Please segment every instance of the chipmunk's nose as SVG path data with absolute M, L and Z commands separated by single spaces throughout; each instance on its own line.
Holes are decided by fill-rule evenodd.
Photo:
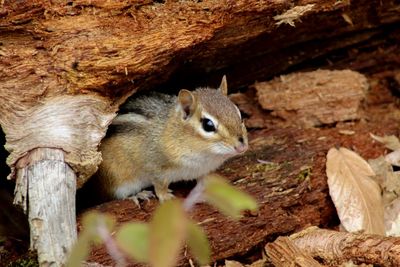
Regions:
M 248 145 L 244 142 L 244 138 L 242 137 L 240 137 L 238 138 L 239 144 L 235 146 L 235 148 L 236 152 L 241 153 L 245 152 L 248 148 Z

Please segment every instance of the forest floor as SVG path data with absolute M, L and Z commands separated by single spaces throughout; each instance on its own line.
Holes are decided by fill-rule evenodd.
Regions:
M 200 223 L 209 238 L 211 245 L 213 262 L 223 265 L 226 259 L 239 261 L 244 264 L 249 264 L 263 258 L 265 244 L 273 241 L 279 236 L 292 234 L 312 225 L 324 228 L 336 228 L 339 223 L 334 205 L 330 199 L 325 168 L 327 151 L 333 147 L 345 147 L 353 150 L 366 159 L 376 158 L 387 153 L 386 147 L 371 138 L 370 133 L 381 136 L 386 135 L 400 136 L 400 101 L 398 97 L 400 85 L 384 78 L 369 77 L 370 87 L 362 108 L 362 118 L 354 121 L 347 121 L 319 127 L 305 128 L 289 125 L 285 122 L 267 114 L 263 119 L 267 127 L 258 129 L 249 129 L 250 149 L 245 154 L 228 161 L 218 172 L 228 179 L 237 187 L 247 192 L 257 200 L 260 208 L 256 214 L 247 213 L 241 220 L 234 221 L 226 217 L 207 204 L 198 204 L 191 213 L 191 217 Z M 130 200 L 115 200 L 90 209 L 108 213 L 114 216 L 119 224 L 130 221 L 147 221 L 158 204 L 157 200 L 152 199 L 148 202 L 143 202 L 140 209 Z M 26 243 L 15 240 L 0 240 L 0 266 L 32 266 L 26 252 Z M 93 248 L 89 261 L 112 266 L 113 262 L 103 247 Z M 194 183 L 177 183 L 171 187 L 177 197 L 184 197 L 194 185 Z M 180 261 L 179 266 L 189 266 L 190 254 L 183 252 Z

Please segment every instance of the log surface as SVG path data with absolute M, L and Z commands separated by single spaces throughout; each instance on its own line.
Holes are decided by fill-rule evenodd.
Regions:
M 331 266 L 337 266 L 346 262 L 351 261 L 356 264 L 364 264 L 382 266 L 400 266 L 400 237 L 386 237 L 377 235 L 340 232 L 330 230 L 320 229 L 316 227 L 311 227 L 290 237 L 294 244 L 298 246 L 304 253 L 307 253 L 313 257 L 321 259 Z

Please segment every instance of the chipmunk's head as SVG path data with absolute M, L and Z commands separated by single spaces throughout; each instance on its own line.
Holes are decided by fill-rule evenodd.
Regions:
M 246 151 L 248 147 L 247 131 L 242 120 L 239 109 L 233 104 L 227 96 L 227 83 L 225 75 L 218 89 L 202 88 L 197 89 L 193 92 L 183 89 L 179 92 L 178 99 L 178 107 L 182 122 L 185 124 L 185 131 L 194 139 L 192 143 L 195 143 L 199 151 L 206 151 L 216 155 L 228 158 Z

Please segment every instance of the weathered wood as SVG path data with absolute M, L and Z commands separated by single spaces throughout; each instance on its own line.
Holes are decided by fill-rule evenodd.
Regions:
M 267 254 L 270 258 L 275 267 L 284 267 L 288 266 L 305 267 L 321 267 L 322 265 L 320 264 L 309 255 L 305 253 L 296 246 L 290 238 L 286 237 L 280 237 L 275 241 L 267 245 L 266 250 Z
M 311 227 L 290 237 L 294 243 L 303 251 L 309 254 L 313 257 L 317 257 L 321 259 L 331 266 L 337 266 L 343 263 L 350 261 L 356 264 L 370 264 L 380 266 L 400 266 L 400 237 L 386 237 L 377 235 L 363 234 L 359 234 L 320 229 L 316 227 Z
M 282 72 L 295 64 L 327 53 L 333 50 L 361 42 L 381 33 L 380 26 L 399 23 L 396 0 L 381 1 L 377 0 L 342 1 L 326 0 L 310 5 L 308 1 L 275 0 L 201 1 L 158 1 L 144 0 L 110 1 L 105 0 L 57 1 L 51 2 L 44 0 L 20 1 L 0 0 L 0 124 L 7 137 L 7 149 L 11 153 L 8 162 L 12 170 L 10 178 L 15 178 L 17 162 L 32 150 L 42 146 L 65 150 L 65 160 L 77 174 L 79 187 L 94 171 L 101 158 L 96 149 L 120 103 L 137 90 L 149 89 L 168 80 L 175 71 L 174 79 L 193 85 L 197 83 L 210 84 L 198 77 L 218 75 L 218 80 L 223 72 L 234 78 L 230 84 L 240 84 Z M 297 6 L 307 7 L 308 12 L 297 12 L 289 21 L 286 12 L 297 10 Z M 73 134 L 60 138 L 56 131 L 61 128 Z M 54 99 L 65 106 L 52 106 Z M 342 17 L 344 13 L 351 19 L 351 24 Z M 254 60 L 261 55 L 263 59 L 254 64 Z M 86 97 L 84 101 L 68 100 Z M 282 22 L 294 23 L 295 28 Z M 191 73 L 197 75 L 197 79 L 192 79 Z
M 26 156 L 22 160 L 26 161 L 21 169 L 18 169 L 16 190 L 15 195 L 15 204 L 22 206 L 27 214 L 30 226 L 30 230 L 31 248 L 37 251 L 40 266 L 61 266 L 66 260 L 69 252 L 77 237 L 75 209 L 76 176 L 74 172 L 64 161 L 64 152 L 58 149 L 40 148 L 32 151 Z
M 317 126 L 324 124 L 330 124 L 342 121 L 360 119 L 361 115 L 360 111 L 362 101 L 365 100 L 368 87 L 367 78 L 359 73 L 348 70 L 335 71 L 325 70 L 317 70 L 312 72 L 305 72 L 283 75 L 268 82 L 261 82 L 254 85 L 257 91 L 258 100 L 263 108 L 271 110 L 273 115 L 285 119 L 291 124 L 308 127 Z

